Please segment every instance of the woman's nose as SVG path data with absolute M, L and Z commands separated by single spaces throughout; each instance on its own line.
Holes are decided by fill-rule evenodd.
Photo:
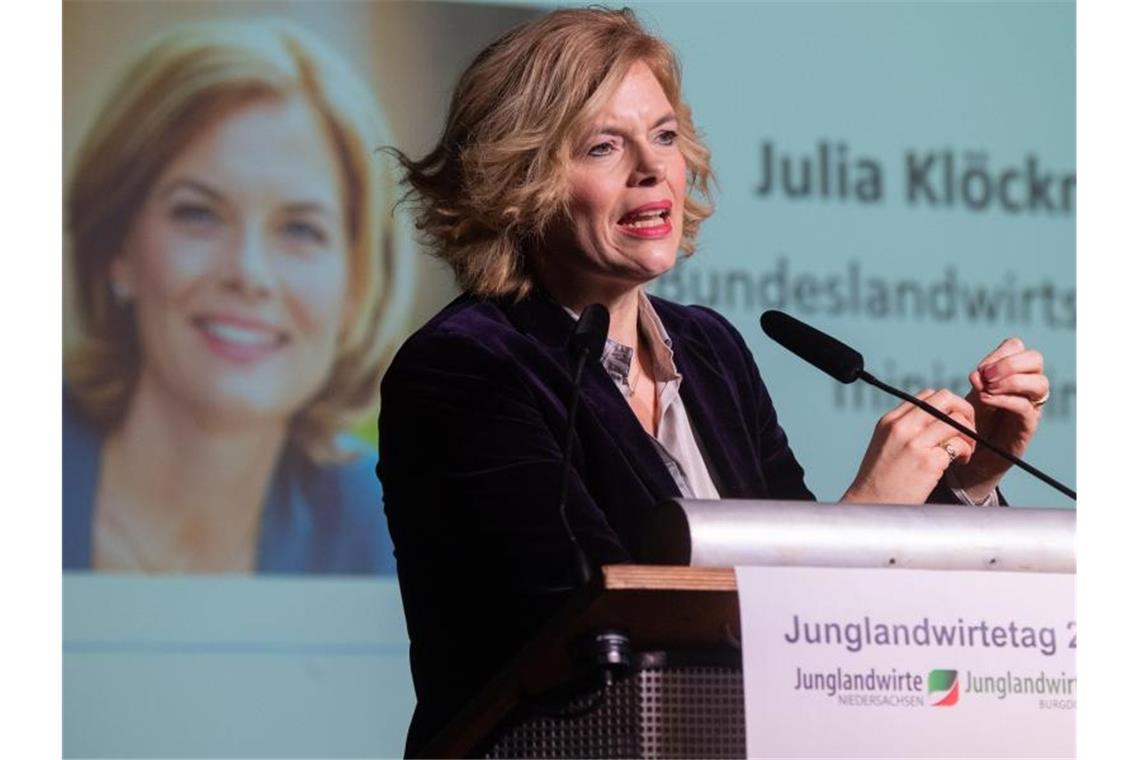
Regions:
M 647 149 L 640 149 L 637 154 L 636 163 L 631 174 L 630 181 L 631 186 L 653 186 L 665 180 L 666 167 L 664 161 Z
M 227 264 L 224 283 L 228 288 L 247 296 L 256 298 L 268 296 L 273 290 L 273 282 L 271 258 L 272 254 L 267 241 L 257 230 L 244 230 L 241 237 L 227 257 Z

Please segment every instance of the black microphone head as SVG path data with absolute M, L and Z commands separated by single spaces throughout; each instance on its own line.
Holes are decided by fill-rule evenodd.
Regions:
M 569 342 L 570 351 L 575 356 L 585 355 L 589 361 L 596 361 L 600 359 L 608 333 L 610 317 L 608 310 L 605 306 L 596 303 L 590 305 L 585 308 L 575 326 Z
M 858 379 L 863 369 L 863 358 L 861 354 L 842 342 L 778 310 L 768 310 L 761 316 L 760 323 L 763 330 L 772 340 L 842 383 L 851 383 Z

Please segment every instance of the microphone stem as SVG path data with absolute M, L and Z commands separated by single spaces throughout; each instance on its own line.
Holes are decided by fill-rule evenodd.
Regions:
M 858 375 L 860 379 L 888 393 L 915 405 L 942 421 L 989 450 L 1041 480 L 1076 501 L 1076 492 L 1019 458 L 978 437 L 976 433 L 926 402 L 882 382 L 864 370 L 860 370 Z
M 559 489 L 559 514 L 570 542 L 574 558 L 575 574 L 580 585 L 587 585 L 591 579 L 592 573 L 589 562 L 577 539 L 576 535 L 570 526 L 567 513 L 567 501 L 571 464 L 571 454 L 574 435 L 574 424 L 579 400 L 581 375 L 587 360 L 587 354 L 583 351 L 576 362 L 572 393 L 567 418 L 567 429 L 563 448 L 564 458 Z

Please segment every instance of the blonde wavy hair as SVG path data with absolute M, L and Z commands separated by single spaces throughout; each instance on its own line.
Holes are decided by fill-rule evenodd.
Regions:
M 682 226 L 682 252 L 691 256 L 700 224 L 712 213 L 710 154 L 695 132 L 689 107 L 682 101 L 680 64 L 668 44 L 644 30 L 631 9 L 561 9 L 510 31 L 481 52 L 461 77 L 453 96 L 443 135 L 433 150 L 417 161 L 396 150 L 391 151 L 405 168 L 406 199 L 414 204 L 416 224 L 431 252 L 451 265 L 461 289 L 484 297 L 525 296 L 534 285 L 526 254 L 540 252 L 542 235 L 554 220 L 569 217 L 568 171 L 572 148 L 636 62 L 647 64 L 664 90 L 678 120 L 678 144 L 687 164 L 687 187 Z
M 336 444 L 336 434 L 376 406 L 378 383 L 393 343 L 385 327 L 396 288 L 398 261 L 391 209 L 395 201 L 395 182 L 374 151 L 387 140 L 373 95 L 336 53 L 286 21 L 211 22 L 181 26 L 153 42 L 126 68 L 78 150 L 65 200 L 66 228 L 69 237 L 73 333 L 64 354 L 65 380 L 81 411 L 106 433 L 122 421 L 137 379 L 141 356 L 131 307 L 117 302 L 111 291 L 111 263 L 121 252 L 138 211 L 164 167 L 209 125 L 254 99 L 301 97 L 318 113 L 334 144 L 347 190 L 350 313 L 326 385 L 291 420 L 290 437 L 313 461 L 335 461 L 346 456 Z

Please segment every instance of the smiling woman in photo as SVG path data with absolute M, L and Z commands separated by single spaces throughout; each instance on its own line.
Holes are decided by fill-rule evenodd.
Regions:
M 163 36 L 128 67 L 79 149 L 66 199 L 75 335 L 65 353 L 64 432 L 64 567 L 119 572 L 390 572 L 393 561 L 373 470 L 376 454 L 343 432 L 374 404 L 388 345 L 383 329 L 395 279 L 391 224 L 392 185 L 373 151 L 385 141 L 373 96 L 337 56 L 284 22 L 188 25 Z

